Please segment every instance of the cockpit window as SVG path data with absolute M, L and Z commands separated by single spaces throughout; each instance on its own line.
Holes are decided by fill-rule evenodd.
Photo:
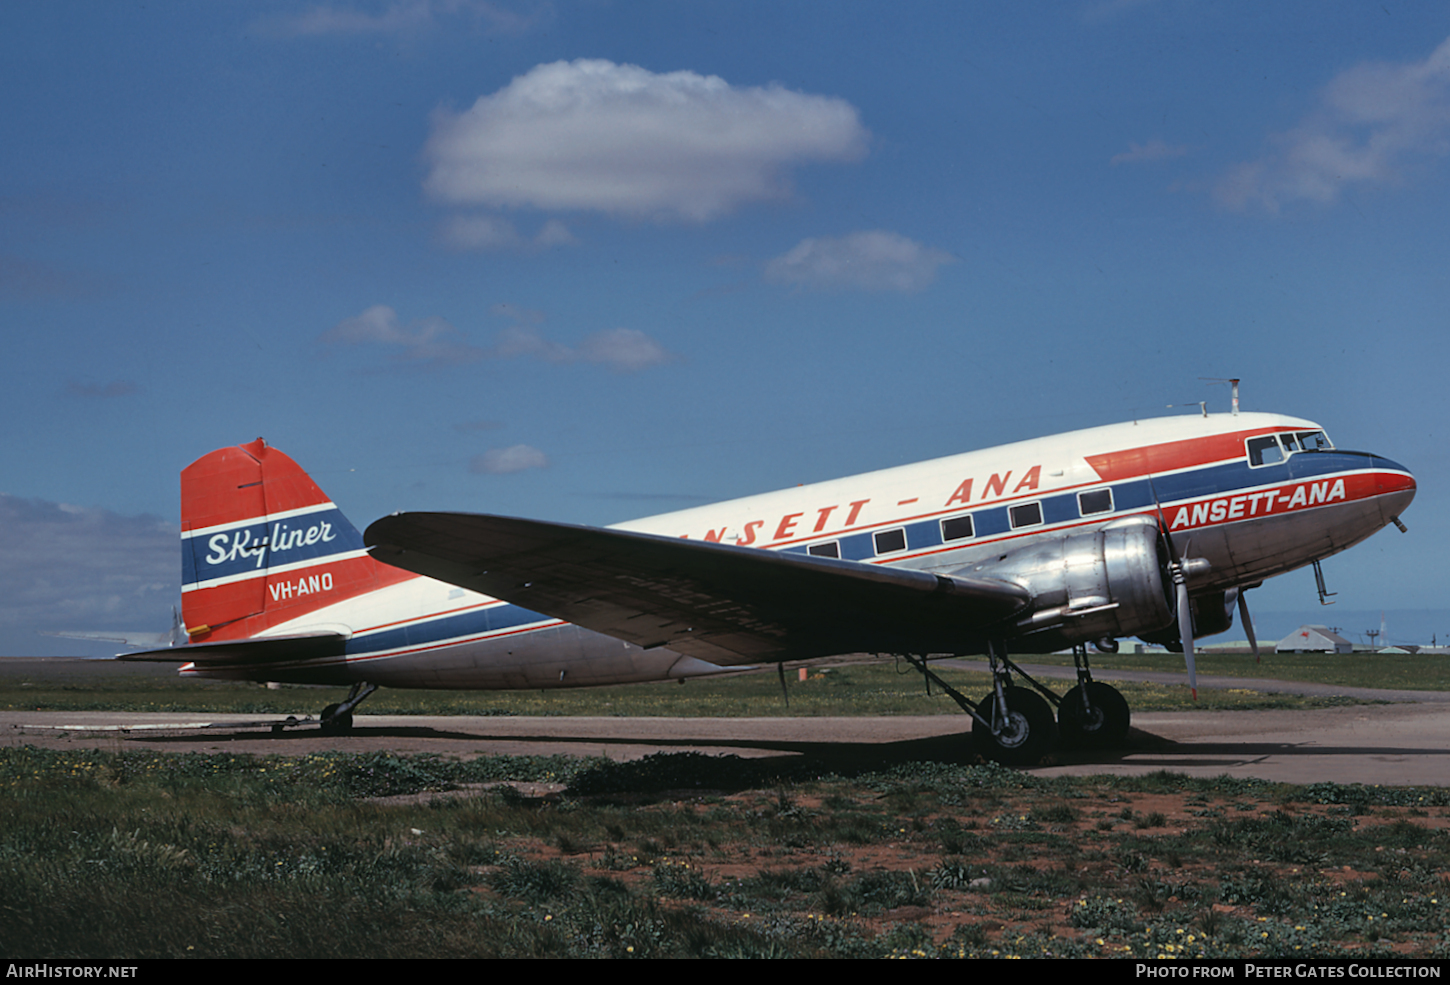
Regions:
M 1248 439 L 1247 443 L 1248 458 L 1250 467 L 1257 467 L 1276 464 L 1285 461 L 1286 457 L 1276 437 L 1272 434 Z
M 1331 451 L 1334 447 L 1322 430 L 1321 431 L 1283 432 L 1273 435 L 1266 435 L 1249 439 L 1246 443 L 1250 467 L 1257 467 L 1282 463 L 1290 455 L 1301 452 Z

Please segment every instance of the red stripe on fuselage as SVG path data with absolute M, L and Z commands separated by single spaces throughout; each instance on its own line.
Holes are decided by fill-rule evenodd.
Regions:
M 1339 473 L 1306 480 L 1296 480 L 1265 486 L 1253 491 L 1234 491 L 1164 505 L 1164 518 L 1171 533 L 1246 520 L 1260 519 L 1318 507 L 1372 499 L 1382 494 L 1383 480 L 1391 473 Z
M 1104 481 L 1113 482 L 1155 473 L 1171 472 L 1246 457 L 1245 440 L 1250 437 L 1292 430 L 1281 425 L 1169 442 L 1095 455 L 1089 455 L 1084 458 Z

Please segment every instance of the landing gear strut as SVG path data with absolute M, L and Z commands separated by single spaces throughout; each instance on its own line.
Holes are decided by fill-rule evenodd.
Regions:
M 1064 747 L 1089 748 L 1108 748 L 1120 744 L 1127 735 L 1130 722 L 1130 712 L 1126 701 L 1117 690 L 1109 685 L 1092 681 L 1086 647 L 1080 644 L 1074 647 L 1074 658 L 1079 684 L 1060 699 L 1058 710 L 1058 726 Z
M 353 720 L 353 709 L 376 689 L 377 685 L 360 682 L 353 684 L 346 699 L 340 703 L 328 705 L 321 714 L 321 729 L 324 734 L 332 735 L 345 734 L 351 731 Z
M 936 682 L 972 719 L 972 742 L 974 750 L 983 757 L 1008 765 L 1026 766 L 1040 764 L 1055 748 L 1058 732 L 1050 706 L 1033 691 L 1012 684 L 1010 661 L 998 652 L 999 643 L 990 643 L 988 651 L 994 678 L 993 691 L 976 704 L 950 686 L 927 667 L 925 657 L 904 656 L 930 682 Z
M 977 754 L 1005 765 L 1039 765 L 1060 743 L 1067 748 L 1106 748 L 1120 744 L 1128 732 L 1130 715 L 1127 703 L 1114 687 L 1093 681 L 1084 644 L 1073 647 L 1078 684 L 1060 698 L 1007 658 L 1003 641 L 991 641 L 987 654 L 993 677 L 993 691 L 973 704 L 929 669 L 924 656 L 903 655 L 926 679 L 939 685 L 972 719 L 972 745 Z M 1024 680 L 1030 687 L 1013 684 L 1013 673 Z M 1051 705 L 1058 708 L 1055 722 Z

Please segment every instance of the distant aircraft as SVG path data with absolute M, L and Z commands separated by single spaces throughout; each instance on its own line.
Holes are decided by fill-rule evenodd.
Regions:
M 688 678 L 855 653 L 901 656 L 947 691 L 973 719 L 973 746 L 985 756 L 1012 763 L 1038 762 L 1057 743 L 1110 744 L 1127 734 L 1130 710 L 1118 690 L 1092 679 L 1087 644 L 1114 653 L 1118 638 L 1136 636 L 1182 648 L 1196 696 L 1193 639 L 1229 629 L 1236 603 L 1252 635 L 1244 593 L 1262 581 L 1344 550 L 1397 519 L 1413 499 L 1417 484 L 1404 467 L 1374 454 L 1338 450 L 1315 423 L 1281 415 L 1246 413 L 1161 418 L 1078 431 L 656 516 L 607 528 L 465 513 L 399 513 L 375 521 L 362 536 L 293 460 L 260 440 L 211 452 L 182 471 L 183 618 L 187 643 L 118 659 L 184 661 L 182 675 L 353 686 L 347 699 L 321 713 L 324 728 L 346 730 L 356 705 L 377 686 L 472 689 L 572 687 Z M 975 702 L 944 685 L 927 658 L 986 654 L 996 683 Z M 1079 683 L 1060 697 L 1022 671 L 1007 653 L 1045 653 L 1072 647 Z

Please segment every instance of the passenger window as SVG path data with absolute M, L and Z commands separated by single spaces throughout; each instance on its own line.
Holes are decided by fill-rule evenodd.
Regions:
M 1043 523 L 1041 505 L 1039 501 L 1011 507 L 1009 511 L 1010 524 L 1014 529 Z
M 1113 505 L 1111 489 L 1101 489 L 1078 493 L 1078 499 L 1081 516 L 1086 516 L 1113 511 Z
M 839 541 L 831 541 L 808 546 L 808 553 L 813 556 L 836 558 L 840 557 Z
M 903 528 L 878 532 L 874 536 L 875 551 L 879 555 L 904 550 L 906 546 L 906 540 Z
M 1268 465 L 1278 464 L 1284 461 L 1285 457 L 1276 438 L 1271 435 L 1248 439 L 1247 443 L 1248 459 L 1250 467 L 1258 467 Z
M 969 538 L 974 536 L 974 527 L 971 515 L 956 517 L 942 520 L 941 525 L 943 541 L 948 541 Z

